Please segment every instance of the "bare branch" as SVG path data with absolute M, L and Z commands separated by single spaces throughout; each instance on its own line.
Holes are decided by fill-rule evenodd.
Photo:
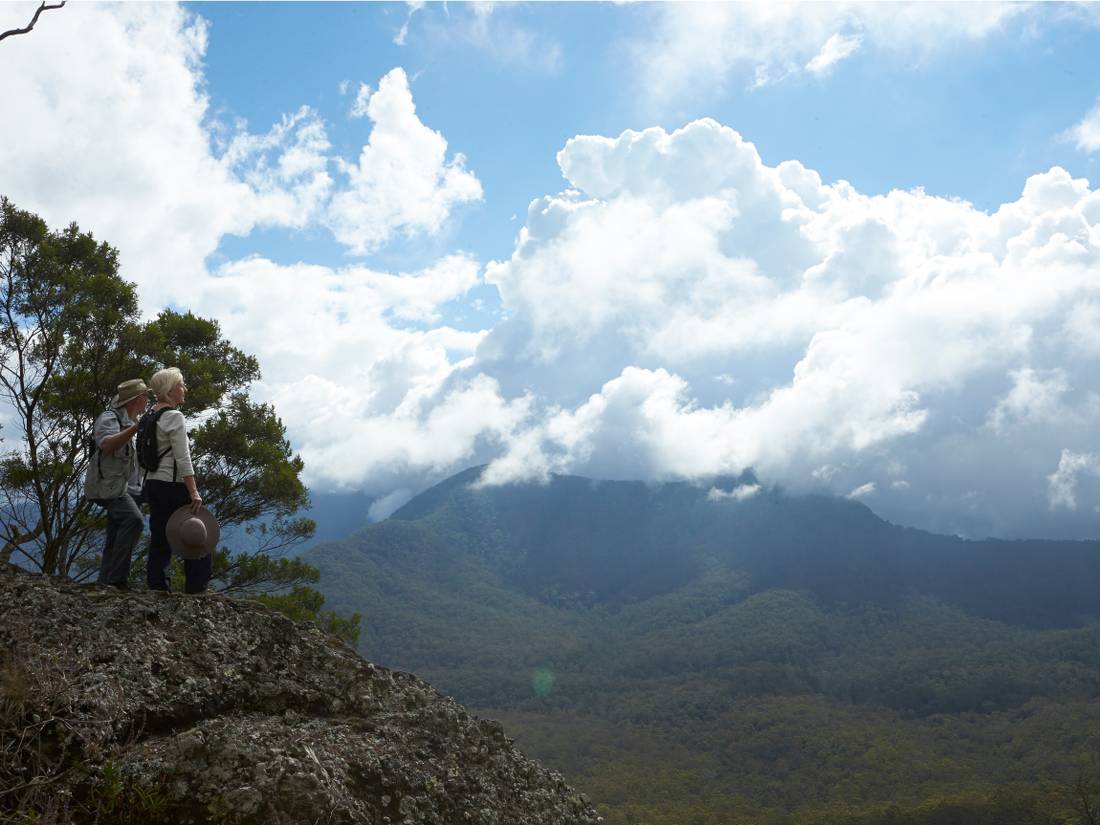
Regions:
M 30 32 L 36 24 L 40 15 L 43 11 L 59 9 L 65 6 L 66 0 L 54 5 L 49 5 L 43 0 L 30 22 L 25 28 L 19 28 L 13 29 L 0 33 L 0 41 L 10 36 L 26 34 Z

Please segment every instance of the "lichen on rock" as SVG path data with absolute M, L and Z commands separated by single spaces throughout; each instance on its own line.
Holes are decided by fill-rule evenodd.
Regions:
M 587 800 L 556 775 L 522 756 L 497 722 L 479 719 L 413 675 L 373 665 L 310 623 L 299 624 L 257 603 L 221 597 L 119 591 L 48 580 L 0 564 L 0 818 L 2 822 L 47 813 L 57 821 L 130 823 L 332 823 L 563 825 L 600 822 Z

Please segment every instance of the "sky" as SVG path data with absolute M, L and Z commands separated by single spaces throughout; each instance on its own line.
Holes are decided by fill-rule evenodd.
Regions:
M 146 316 L 168 306 L 216 318 L 231 342 L 258 357 L 263 375 L 248 391 L 277 408 L 313 491 L 367 493 L 379 519 L 424 488 L 471 465 L 486 463 L 485 485 L 543 480 L 558 472 L 610 479 L 698 481 L 753 469 L 762 485 L 850 496 L 897 523 L 970 537 L 1100 538 L 1100 4 L 370 3 L 79 3 L 42 15 L 33 33 L 0 41 L 0 193 L 58 227 L 74 221 L 120 250 L 122 276 L 136 283 Z M 0 30 L 26 25 L 37 4 L 0 1 Z

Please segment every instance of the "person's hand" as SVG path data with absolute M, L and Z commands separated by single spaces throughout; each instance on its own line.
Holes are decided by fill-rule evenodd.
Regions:
M 202 506 L 202 498 L 198 494 L 194 494 L 191 499 L 191 512 L 197 514 Z

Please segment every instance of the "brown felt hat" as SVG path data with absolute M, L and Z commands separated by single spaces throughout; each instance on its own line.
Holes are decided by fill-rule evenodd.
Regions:
M 142 379 L 132 379 L 123 382 L 118 385 L 116 394 L 109 405 L 113 408 L 116 408 L 124 406 L 138 396 L 147 395 L 149 390 Z
M 205 507 L 201 507 L 197 513 L 191 513 L 191 505 L 184 505 L 171 514 L 166 525 L 166 537 L 172 552 L 184 559 L 194 560 L 203 558 L 214 551 L 220 536 L 220 528 L 214 515 Z

